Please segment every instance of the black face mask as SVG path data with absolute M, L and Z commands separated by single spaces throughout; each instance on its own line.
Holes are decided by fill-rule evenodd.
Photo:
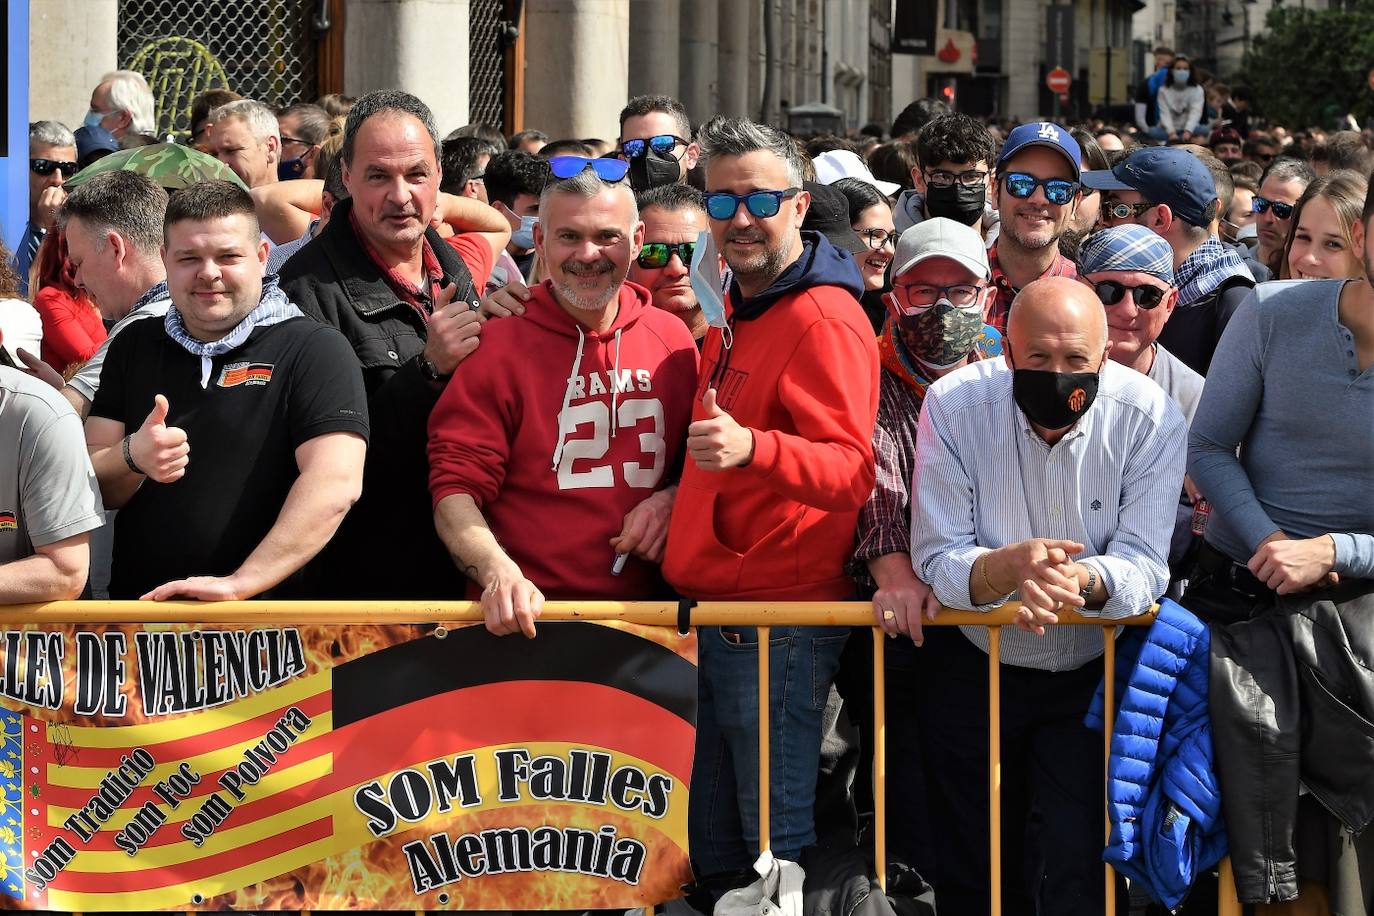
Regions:
M 984 214 L 986 202 L 986 186 L 982 182 L 973 187 L 967 187 L 957 182 L 949 186 L 939 187 L 927 184 L 925 200 L 925 208 L 929 216 L 933 218 L 941 217 L 948 218 L 965 225 L 975 226 Z
M 678 160 L 660 154 L 648 146 L 644 155 L 631 160 L 628 174 L 632 189 L 638 193 L 652 188 L 677 183 L 681 178 L 681 168 Z
M 1072 425 L 1085 414 L 1095 400 L 1099 384 L 1099 372 L 1062 373 L 1042 370 L 1014 368 L 1012 388 L 1015 402 L 1029 420 L 1036 425 L 1052 431 L 1064 429 Z

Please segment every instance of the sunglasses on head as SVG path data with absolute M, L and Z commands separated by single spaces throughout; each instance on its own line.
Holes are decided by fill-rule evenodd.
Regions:
M 658 269 L 666 267 L 669 263 L 674 253 L 676 253 L 684 267 L 690 266 L 693 258 L 696 243 L 693 241 L 679 243 L 651 242 L 644 243 L 639 254 L 636 259 L 636 263 L 642 268 L 649 269 Z
M 1037 187 L 1043 187 L 1046 200 L 1053 205 L 1061 206 L 1070 202 L 1078 193 L 1080 186 L 1078 182 L 1062 179 L 1041 179 L 1033 175 L 1017 172 L 1008 172 L 1002 178 L 1008 192 L 1013 198 L 1024 199 L 1031 197 Z
M 1154 286 L 1144 285 L 1129 287 L 1116 281 L 1104 280 L 1093 284 L 1098 297 L 1103 304 L 1109 306 L 1118 304 L 1122 301 L 1128 289 L 1137 307 L 1146 310 L 1150 310 L 1160 305 L 1166 291 Z
M 1270 200 L 1257 196 L 1252 199 L 1252 212 L 1259 214 L 1264 213 L 1272 208 L 1275 219 L 1286 220 L 1290 218 L 1295 208 L 1294 205 Z
M 741 195 L 725 192 L 710 192 L 704 195 L 706 209 L 710 217 L 717 220 L 728 220 L 733 218 L 737 211 L 740 203 L 744 203 L 749 213 L 756 218 L 768 218 L 777 215 L 781 207 L 781 201 L 798 193 L 801 188 L 790 188 L 780 191 L 756 191 Z
M 39 176 L 47 176 L 52 174 L 55 170 L 59 170 L 64 178 L 71 178 L 78 170 L 78 163 L 73 161 L 62 161 L 40 158 L 30 159 L 30 170 Z
M 646 155 L 649 149 L 662 156 L 670 156 L 679 144 L 686 146 L 688 141 L 674 135 L 658 135 L 645 139 L 635 139 L 623 141 L 621 145 L 621 152 L 626 159 L 635 159 Z
M 614 183 L 623 179 L 628 171 L 629 165 L 626 161 L 617 159 L 593 158 L 572 155 L 552 157 L 548 162 L 553 175 L 560 180 L 574 177 L 590 167 L 601 180 Z

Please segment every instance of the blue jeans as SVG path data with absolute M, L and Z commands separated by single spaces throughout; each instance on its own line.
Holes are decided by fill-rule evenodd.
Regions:
M 751 627 L 701 627 L 699 631 L 699 707 L 689 815 L 690 848 L 694 864 L 701 875 L 747 869 L 758 855 L 759 828 L 757 631 Z M 813 814 L 822 732 L 822 714 L 849 630 L 812 627 L 778 627 L 771 629 L 769 651 L 771 849 L 778 857 L 796 861 L 802 848 L 816 841 Z

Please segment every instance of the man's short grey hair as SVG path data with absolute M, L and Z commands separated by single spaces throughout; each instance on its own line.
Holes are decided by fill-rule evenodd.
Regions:
M 358 99 L 349 112 L 345 125 L 344 138 L 340 156 L 351 167 L 357 134 L 368 119 L 376 115 L 387 113 L 409 115 L 420 121 L 431 137 L 436 165 L 441 161 L 441 143 L 433 115 L 428 106 L 415 96 L 399 90 L 388 89 L 371 92 Z
M 137 133 L 155 135 L 157 127 L 154 111 L 154 98 L 151 90 L 143 75 L 134 70 L 118 70 L 105 74 L 100 83 L 109 83 L 109 103 L 117 110 L 127 111 L 131 117 L 130 131 Z
M 774 128 L 753 122 L 746 118 L 717 116 L 705 124 L 698 133 L 697 142 L 700 148 L 702 161 L 709 163 L 711 159 L 721 156 L 739 156 L 761 150 L 774 154 L 786 164 L 790 186 L 801 187 L 803 182 L 803 165 L 800 153 L 790 138 Z
M 75 147 L 76 143 L 73 132 L 60 122 L 51 120 L 44 120 L 31 123 L 29 131 L 29 137 L 30 153 L 37 146 L 43 145 L 59 147 Z
M 276 115 L 270 107 L 258 101 L 250 99 L 239 99 L 217 107 L 210 112 L 209 123 L 217 124 L 232 117 L 243 121 L 259 144 L 265 143 L 268 137 L 276 137 L 280 147 L 280 130 Z
M 1307 162 L 1291 157 L 1280 157 L 1275 159 L 1262 176 L 1261 183 L 1268 180 L 1272 177 L 1280 181 L 1297 181 L 1302 183 L 1304 187 L 1316 179 L 1316 174 Z
M 606 182 L 599 178 L 591 168 L 587 168 L 570 178 L 564 179 L 555 179 L 546 184 L 540 196 L 539 205 L 539 214 L 542 222 L 547 206 L 548 200 L 555 194 L 577 195 L 588 199 L 596 196 L 608 189 L 622 193 L 630 202 L 631 210 L 630 227 L 639 221 L 639 212 L 634 193 L 627 182 Z
M 75 217 L 94 234 L 97 250 L 103 250 L 106 231 L 113 230 L 144 256 L 157 257 L 162 243 L 163 222 L 169 199 L 167 192 L 152 180 L 133 171 L 115 170 L 93 176 L 70 193 L 58 212 L 58 224 L 65 230 L 69 220 Z

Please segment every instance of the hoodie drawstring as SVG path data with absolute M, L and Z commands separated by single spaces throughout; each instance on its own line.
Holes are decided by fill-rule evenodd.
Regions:
M 621 349 L 621 329 L 617 329 L 615 333 L 615 344 L 616 350 L 614 364 L 614 373 L 611 386 L 612 397 L 610 423 L 610 434 L 613 439 L 616 435 L 618 427 L 618 394 L 620 379 L 619 373 Z
M 583 351 L 585 336 L 579 323 L 577 327 L 578 333 L 578 346 L 570 373 L 565 386 L 565 391 L 561 409 L 558 415 L 558 425 L 557 442 L 552 458 L 552 470 L 557 472 L 564 447 L 564 438 L 567 432 L 564 428 L 565 416 L 570 404 L 574 383 L 580 376 L 579 372 Z

